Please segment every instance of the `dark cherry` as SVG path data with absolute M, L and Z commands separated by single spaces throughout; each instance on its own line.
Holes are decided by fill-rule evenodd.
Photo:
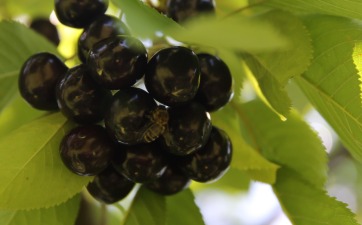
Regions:
M 186 103 L 192 100 L 196 94 L 199 87 L 200 77 L 200 69 L 198 59 L 195 53 L 190 49 L 183 47 L 171 47 L 159 51 L 150 59 L 145 76 L 145 85 L 150 94 L 158 101 L 169 106 L 174 106 Z
M 91 77 L 89 71 L 85 65 L 82 64 L 70 69 L 60 81 L 56 88 L 56 93 L 58 105 L 62 113 L 68 118 L 78 123 L 85 124 L 98 122 L 102 120 L 112 97 L 111 91 L 100 87 Z
M 146 187 L 151 190 L 162 195 L 172 195 L 180 192 L 189 186 L 190 182 L 190 179 L 184 174 L 175 166 L 169 164 L 166 169 L 162 176 L 158 179 L 152 182 L 145 184 Z
M 127 196 L 131 191 L 135 185 L 135 183 L 129 180 L 122 175 L 117 172 L 111 165 L 109 167 L 100 173 L 101 174 L 96 175 L 93 181 L 87 185 L 87 189 L 90 194 L 97 200 L 106 204 L 112 204 L 121 200 Z
M 187 105 L 178 107 L 173 107 L 169 108 L 169 118 L 168 127 L 161 137 L 160 141 L 164 148 L 166 150 L 170 153 L 177 155 L 187 155 L 192 153 L 196 151 L 205 145 L 209 137 L 212 127 L 210 116 L 208 112 L 206 112 L 204 107 L 198 103 L 193 102 Z
M 210 182 L 215 181 L 218 179 L 226 172 L 230 165 L 232 156 L 232 145 L 230 140 L 227 134 L 223 131 L 215 127 L 214 126 L 211 132 L 210 137 L 207 143 L 204 147 L 193 154 L 185 157 L 181 157 L 177 158 L 177 163 L 180 169 L 191 179 L 200 182 Z
M 30 22 L 30 28 L 32 29 L 46 38 L 56 46 L 58 46 L 60 42 L 59 34 L 57 29 L 55 25 L 50 22 L 49 19 L 43 18 L 36 18 Z
M 153 143 L 142 144 L 129 146 L 123 145 L 119 148 L 112 160 L 112 164 L 117 171 L 132 181 L 138 183 L 145 183 L 153 181 L 161 177 L 165 170 L 167 165 L 167 162 L 157 142 L 151 142 Z
M 195 98 L 198 102 L 204 105 L 207 111 L 211 112 L 219 109 L 228 103 L 232 97 L 233 93 L 232 86 L 232 77 L 228 67 L 221 59 L 215 56 L 208 54 L 198 54 L 199 61 L 201 70 L 201 76 L 200 85 L 199 89 Z
M 73 129 L 64 136 L 60 145 L 60 155 L 63 162 L 66 167 L 73 172 L 79 175 L 84 176 L 92 176 L 97 174 L 106 169 L 110 165 L 110 161 L 113 153 L 115 149 L 115 145 L 109 137 L 106 131 L 102 126 L 96 125 L 85 125 Z
M 141 89 L 133 87 L 128 87 L 130 88 L 123 89 L 119 91 L 113 96 L 113 100 L 105 117 L 105 125 L 111 136 L 115 138 L 119 143 L 131 145 L 142 143 L 144 143 L 143 138 L 142 138 L 146 131 L 149 120 L 147 117 L 150 113 L 153 110 L 157 107 L 156 103 L 150 95 L 145 91 Z
M 130 36 L 115 36 L 103 40 L 93 45 L 88 58 L 87 63 L 92 72 L 93 78 L 101 85 L 109 89 L 120 89 L 132 86 L 137 81 L 142 78 L 145 72 L 147 64 L 147 52 L 142 42 L 135 38 Z
M 113 16 L 107 15 L 102 15 L 94 21 L 87 27 L 84 30 L 80 36 L 78 42 L 78 56 L 81 61 L 85 63 L 87 59 L 89 51 L 90 51 L 94 44 L 100 41 L 109 37 L 120 35 L 128 35 L 129 33 L 128 27 L 119 19 Z
M 180 23 L 186 21 L 186 20 L 200 15 L 201 14 L 206 13 L 211 14 L 215 14 L 215 5 L 214 0 L 186 0 L 188 1 L 182 0 L 168 0 L 167 3 L 166 11 L 166 15 L 171 18 L 175 21 Z
M 84 28 L 92 22 L 99 16 L 103 15 L 106 11 L 108 7 L 109 1 L 107 0 L 55 0 L 55 5 L 54 9 L 58 19 L 64 25 L 76 28 Z
M 58 110 L 58 108 L 54 89 L 57 83 L 64 75 L 68 69 L 66 65 L 56 56 L 50 53 L 44 52 L 33 55 L 25 61 L 20 71 L 20 74 L 18 80 L 18 85 L 21 96 L 33 107 L 40 110 Z

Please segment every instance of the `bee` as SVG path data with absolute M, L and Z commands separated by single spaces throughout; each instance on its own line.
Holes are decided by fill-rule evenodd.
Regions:
M 168 111 L 167 111 L 166 107 L 160 105 L 155 108 L 157 109 L 152 110 L 149 115 L 145 115 L 148 120 L 148 121 L 145 126 L 144 126 L 140 136 L 140 141 L 144 142 L 149 143 L 155 140 L 161 135 L 165 132 L 168 123 L 169 117 Z

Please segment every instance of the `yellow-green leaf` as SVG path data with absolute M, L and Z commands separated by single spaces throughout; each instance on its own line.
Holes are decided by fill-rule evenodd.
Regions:
M 74 224 L 77 216 L 80 202 L 80 198 L 78 194 L 77 196 L 64 203 L 54 207 L 38 209 L 30 210 L 4 211 L 0 210 L 0 221 L 2 225 L 57 225 Z
M 231 51 L 252 51 L 256 52 L 261 51 L 267 51 L 279 49 L 285 49 L 288 45 L 288 39 L 279 32 L 268 21 L 249 18 L 237 13 L 236 15 L 225 19 L 212 18 L 204 17 L 191 20 L 184 25 L 185 29 L 180 29 L 170 30 L 170 35 L 177 40 L 189 44 L 214 48 L 227 49 Z
M 297 78 L 296 81 L 311 102 L 337 133 L 343 143 L 356 159 L 362 160 L 362 113 L 361 100 L 360 77 L 354 63 L 353 57 L 356 45 L 362 41 L 362 24 L 347 18 L 319 15 L 307 17 L 305 23 L 310 31 L 315 51 L 315 56 L 313 61 L 307 72 L 302 76 Z
M 226 132 L 229 136 L 232 142 L 233 148 L 233 155 L 231 165 L 234 168 L 244 172 L 248 174 L 251 179 L 271 184 L 275 182 L 276 176 L 276 172 L 279 167 L 275 164 L 270 162 L 262 156 L 254 149 L 244 141 L 240 128 L 240 115 L 230 106 L 225 106 L 222 110 L 212 114 L 212 118 L 213 124 Z
M 12 101 L 18 90 L 18 85 L 17 78 L 20 70 L 24 62 L 33 54 L 44 51 L 50 52 L 57 55 L 56 47 L 43 37 L 21 24 L 16 22 L 6 21 L 0 21 L 0 97 L 0 112 Z
M 244 120 L 242 121 L 243 131 L 247 134 L 249 142 L 256 148 L 260 149 L 264 156 L 271 161 L 279 165 L 296 171 L 301 177 L 314 186 L 320 188 L 324 187 L 327 176 L 327 156 L 323 145 L 315 132 L 310 128 L 308 124 L 304 121 L 293 111 L 290 116 L 286 121 L 281 121 L 278 116 L 271 111 L 261 101 L 253 101 L 248 103 L 238 105 L 234 103 L 234 107 L 238 108 L 239 111 L 243 113 Z
M 63 203 L 76 194 L 93 178 L 89 177 L 82 177 L 74 174 L 68 170 L 62 162 L 59 155 L 59 145 L 61 140 L 65 134 L 73 125 L 68 121 L 60 113 L 56 113 L 45 116 L 26 124 L 0 139 L 0 178 L 1 182 L 0 189 L 0 209 L 9 209 L 13 210 L 28 209 L 36 209 L 46 207 L 51 207 Z
M 285 168 L 283 168 L 278 171 L 277 182 L 273 185 L 273 189 L 286 214 L 294 225 L 322 225 L 324 224 L 358 225 L 354 214 L 348 209 L 346 204 L 339 201 L 331 197 L 323 190 L 314 187 L 303 181 L 303 179 L 296 173 Z

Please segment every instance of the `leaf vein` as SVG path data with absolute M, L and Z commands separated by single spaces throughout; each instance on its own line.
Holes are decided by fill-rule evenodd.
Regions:
M 53 134 L 49 136 L 49 137 L 39 148 L 22 166 L 15 175 L 4 187 L 2 193 L 1 191 L 1 195 L 5 192 L 12 182 L 20 175 L 23 170 L 23 168 L 27 166 L 32 160 L 34 158 L 38 155 L 41 151 L 50 141 L 57 133 L 57 129 Z M 61 126 L 65 126 L 63 125 L 67 122 L 65 120 Z
M 325 97 L 329 101 L 338 108 L 342 111 L 347 115 L 361 127 L 362 127 L 362 122 L 358 121 L 354 116 L 350 114 L 350 112 L 346 110 L 337 102 L 333 99 L 330 98 L 330 96 L 317 86 L 313 83 L 303 76 L 302 75 L 300 79 L 302 79 L 304 80 L 319 93 Z

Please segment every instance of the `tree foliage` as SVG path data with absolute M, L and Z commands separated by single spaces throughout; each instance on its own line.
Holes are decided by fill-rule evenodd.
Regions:
M 217 184 L 225 190 L 237 187 L 229 181 L 259 181 L 270 185 L 288 217 L 295 225 L 314 224 L 357 224 L 356 215 L 343 203 L 328 194 L 326 184 L 331 175 L 328 171 L 329 156 L 321 140 L 305 119 L 305 112 L 295 107 L 295 97 L 286 87 L 292 83 L 303 92 L 298 97 L 307 99 L 305 108 L 315 108 L 330 125 L 357 165 L 362 161 L 362 77 L 362 17 L 360 11 L 362 4 L 359 0 L 342 1 L 284 0 L 217 1 L 217 18 L 204 17 L 192 19 L 181 26 L 139 0 L 112 0 L 113 11 L 121 10 L 123 19 L 131 29 L 132 34 L 144 40 L 157 38 L 160 33 L 168 38 L 195 49 L 217 54 L 227 63 L 233 76 L 234 84 L 234 98 L 229 105 L 211 115 L 213 124 L 226 131 L 232 140 L 234 153 L 228 180 L 221 180 Z M 15 21 L 18 15 L 38 16 L 51 14 L 53 4 L 43 4 L 41 0 L 16 1 L 4 0 L 0 6 L 0 94 L 0 223 L 8 225 L 43 224 L 74 224 L 79 207 L 79 194 L 92 177 L 81 178 L 68 172 L 61 163 L 57 153 L 60 139 L 73 125 L 58 113 L 48 114 L 34 110 L 21 99 L 17 87 L 17 78 L 23 62 L 34 53 L 45 51 L 62 56 L 60 48 L 65 45 L 73 46 L 77 43 L 64 43 L 57 49 L 43 37 L 31 30 L 24 24 Z M 140 187 L 122 203 L 114 204 L 118 210 L 116 224 L 135 225 L 151 224 L 160 225 L 188 224 L 203 225 L 204 221 L 194 200 L 193 192 L 198 189 L 192 187 L 173 197 L 164 197 Z M 249 92 L 255 94 L 252 100 L 245 96 L 245 85 L 251 85 Z M 66 62 L 72 65 L 79 63 L 71 59 Z M 34 8 L 27 5 L 40 5 Z M 362 171 L 357 169 L 359 177 Z M 113 224 L 114 220 L 109 220 L 109 224 Z

